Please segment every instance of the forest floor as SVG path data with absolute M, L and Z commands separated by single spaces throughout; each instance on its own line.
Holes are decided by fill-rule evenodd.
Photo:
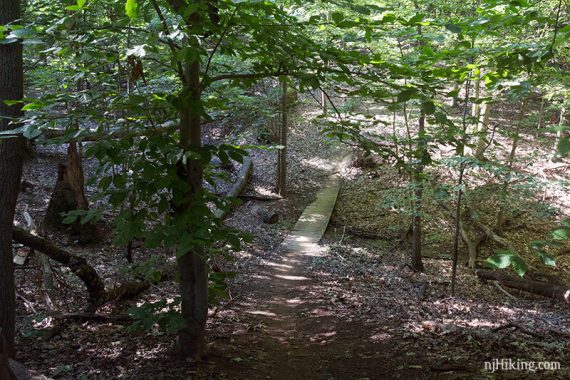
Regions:
M 254 239 L 239 252 L 214 258 L 213 265 L 236 274 L 229 282 L 229 298 L 212 307 L 208 324 L 209 357 L 199 364 L 177 360 L 171 354 L 175 334 L 152 330 L 144 333 L 127 331 L 127 326 L 108 323 L 70 323 L 52 337 L 31 332 L 30 325 L 47 330 L 57 323 L 51 318 L 40 318 L 34 323 L 30 317 L 44 309 L 41 289 L 42 275 L 38 269 L 18 269 L 19 318 L 18 359 L 30 367 L 54 378 L 69 379 L 332 379 L 517 379 L 528 378 L 567 379 L 570 375 L 570 309 L 566 305 L 510 290 L 508 295 L 493 284 L 480 284 L 472 272 L 463 266 L 459 270 L 457 297 L 449 297 L 450 267 L 448 234 L 444 237 L 434 234 L 446 228 L 437 222 L 428 231 L 428 257 L 424 257 L 425 273 L 415 273 L 405 266 L 408 255 L 408 243 L 397 241 L 408 229 L 407 217 L 395 217 L 397 204 L 377 209 L 378 203 L 387 199 L 384 190 L 402 188 L 396 169 L 382 164 L 370 170 L 351 166 L 339 172 L 344 182 L 331 223 L 317 250 L 306 252 L 284 249 L 281 244 L 307 205 L 311 203 L 334 169 L 335 159 L 346 149 L 319 134 L 320 129 L 305 122 L 319 113 L 315 109 L 302 109 L 292 120 L 289 150 L 289 194 L 285 199 L 266 202 L 248 199 L 234 211 L 225 223 L 252 233 Z M 27 207 L 34 218 L 40 219 L 53 185 L 56 162 L 62 158 L 60 151 L 41 148 L 37 157 L 27 163 L 24 177 L 36 186 L 33 193 L 23 193 L 18 206 L 19 214 Z M 130 276 L 116 269 L 127 267 L 122 248 L 111 246 L 111 237 L 99 245 L 80 247 L 72 241 L 52 236 L 68 249 L 87 258 L 106 280 L 108 285 Z M 245 195 L 269 195 L 274 191 L 276 151 L 253 151 L 254 173 Z M 130 306 L 177 296 L 176 282 L 167 276 L 159 285 L 152 287 L 137 300 L 104 306 L 100 312 L 123 312 Z M 54 297 L 55 306 L 65 311 L 78 311 L 85 299 L 80 285 L 71 276 L 63 276 Z M 560 362 L 562 369 L 553 371 L 488 371 L 484 364 L 495 359 Z M 137 262 L 156 256 L 166 271 L 172 270 L 171 252 L 145 249 L 138 243 L 134 248 Z M 269 225 L 261 222 L 254 211 L 261 206 L 280 214 L 280 223 Z M 251 142 L 251 136 L 237 137 L 235 142 Z M 363 231 L 378 237 L 363 240 Z M 383 224 L 370 227 L 378 217 Z M 93 165 L 87 161 L 87 173 Z

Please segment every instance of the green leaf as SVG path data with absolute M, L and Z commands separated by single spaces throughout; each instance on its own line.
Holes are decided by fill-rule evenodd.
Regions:
M 99 183 L 99 188 L 104 191 L 108 189 L 112 181 L 112 177 L 111 176 L 107 176 L 107 177 L 102 178 Z
M 409 19 L 407 23 L 410 25 L 413 25 L 423 20 L 424 19 L 424 15 L 422 14 L 417 14 L 415 15 Z
M 343 13 L 341 12 L 333 12 L 331 15 L 332 20 L 336 23 L 338 23 L 344 20 L 345 17 Z
M 76 213 L 69 213 L 62 221 L 63 224 L 71 224 L 75 222 L 78 218 L 80 216 Z
M 486 264 L 494 268 L 500 269 L 504 269 L 511 266 L 516 273 L 522 278 L 527 271 L 528 267 L 526 263 L 516 252 L 508 250 L 504 250 L 496 250 L 494 255 L 490 257 L 486 260 Z
M 538 251 L 537 253 L 538 255 L 544 263 L 545 265 L 552 266 L 556 266 L 556 262 L 555 258 L 551 255 L 544 251 Z
M 560 139 L 557 149 L 560 154 L 560 155 L 565 156 L 569 154 L 570 152 L 570 136 L 565 136 Z
M 33 103 L 29 103 L 24 106 L 23 106 L 21 110 L 24 111 L 37 110 L 43 108 L 44 106 L 45 105 L 40 102 L 31 102 Z
M 397 102 L 400 103 L 410 100 L 417 91 L 415 88 L 410 88 L 404 90 L 397 95 Z
M 525 261 L 519 256 L 515 254 L 511 259 L 511 265 L 514 271 L 521 277 L 523 277 L 526 272 L 528 271 L 528 267 Z
M 138 14 L 138 1 L 136 0 L 127 0 L 125 6 L 125 10 L 127 15 L 131 20 L 135 20 L 137 18 Z
M 564 125 L 554 125 L 556 126 L 552 126 L 540 129 L 540 131 L 551 132 L 562 132 L 570 130 L 570 126 Z
M 451 32 L 453 33 L 460 34 L 461 34 L 462 30 L 459 26 L 454 24 L 448 23 L 449 24 L 445 24 L 445 28 Z
M 557 229 L 551 232 L 551 235 L 554 240 L 566 240 L 570 239 L 570 229 L 566 228 L 559 228 L 561 229 Z
M 434 191 L 433 195 L 436 200 L 447 200 L 451 198 L 451 195 L 447 187 L 442 186 L 438 186 Z
M 31 140 L 38 136 L 42 134 L 41 130 L 37 128 L 38 127 L 32 124 L 23 128 L 23 135 L 26 139 Z
M 76 5 L 67 6 L 65 9 L 71 11 L 78 11 L 83 9 L 85 5 L 86 1 L 87 0 L 77 0 L 77 1 Z
M 9 106 L 15 105 L 18 104 L 23 103 L 23 100 L 4 100 L 4 103 Z
M 427 115 L 431 115 L 431 114 L 435 113 L 436 108 L 435 104 L 431 101 L 427 101 L 423 103 L 422 104 L 422 108 L 423 112 Z

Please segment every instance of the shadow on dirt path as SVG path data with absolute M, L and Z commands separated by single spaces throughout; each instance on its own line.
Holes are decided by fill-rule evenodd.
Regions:
M 236 306 L 250 321 L 248 328 L 243 331 L 233 331 L 229 346 L 223 345 L 221 354 L 214 341 L 212 353 L 228 358 L 220 378 L 243 379 L 373 379 L 386 378 L 393 369 L 379 355 L 394 355 L 386 344 L 372 344 L 364 337 L 370 332 L 364 325 L 342 321 L 330 310 L 323 306 L 327 303 L 325 286 L 309 276 L 309 268 L 313 257 L 318 255 L 323 248 L 317 244 L 326 230 L 342 181 L 337 172 L 350 161 L 350 154 L 343 159 L 338 160 L 324 187 L 318 193 L 315 201 L 306 208 L 293 229 L 275 253 L 273 260 L 268 260 L 251 284 L 252 292 Z

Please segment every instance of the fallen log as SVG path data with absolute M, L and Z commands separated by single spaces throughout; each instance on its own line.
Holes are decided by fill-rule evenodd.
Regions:
M 13 240 L 19 243 L 41 252 L 53 260 L 65 266 L 81 280 L 87 289 L 88 295 L 88 303 L 87 310 L 93 311 L 105 303 L 117 299 L 136 295 L 143 291 L 149 287 L 149 283 L 139 281 L 129 282 L 107 291 L 101 278 L 94 268 L 88 264 L 86 259 L 75 255 L 61 248 L 52 242 L 42 237 L 34 235 L 21 228 L 13 226 Z
M 254 195 L 252 194 L 240 194 L 242 195 L 238 195 L 238 198 L 246 200 L 265 201 L 267 202 L 274 201 L 282 200 L 283 198 L 282 197 L 277 195 L 273 196 Z
M 131 323 L 135 321 L 130 315 L 125 314 L 109 315 L 105 314 L 89 313 L 54 313 L 49 315 L 58 320 L 67 320 L 77 322 L 89 322 L 112 323 Z
M 550 283 L 517 278 L 504 273 L 490 270 L 477 270 L 475 273 L 480 280 L 486 280 L 497 281 L 504 286 L 514 289 L 520 290 L 558 300 L 562 301 L 566 303 L 570 303 L 570 285 L 557 285 Z
M 251 157 L 246 157 L 243 161 L 242 166 L 239 171 L 237 176 L 238 178 L 232 187 L 226 195 L 226 197 L 236 197 L 242 192 L 246 185 L 252 172 L 253 166 Z
M 236 182 L 232 186 L 231 188 L 225 196 L 229 198 L 234 198 L 238 196 L 242 192 L 246 185 L 252 172 L 253 165 L 251 157 L 246 157 L 243 162 L 239 172 L 238 173 Z M 214 211 L 214 215 L 218 218 L 222 219 L 230 212 L 231 208 L 225 209 L 218 209 Z

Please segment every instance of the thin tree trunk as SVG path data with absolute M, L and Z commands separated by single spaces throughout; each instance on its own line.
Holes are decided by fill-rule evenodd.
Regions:
M 1 202 L 0 213 L 0 336 L 5 341 L 4 356 L 13 357 L 14 353 L 15 311 L 15 295 L 13 265 L 12 238 L 12 229 L 16 203 L 20 185 L 24 142 L 22 137 L 0 139 L 0 198 Z M 10 123 L 11 119 L 21 116 L 20 105 L 8 106 L 3 102 L 7 100 L 18 100 L 23 98 L 23 78 L 22 47 L 19 42 L 0 44 L 0 131 L 13 129 L 17 126 Z M 0 0 L 0 25 L 4 25 L 17 20 L 21 17 L 19 0 Z
M 412 246 L 411 265 L 415 270 L 420 271 L 424 270 L 422 259 L 422 208 L 423 186 L 423 172 L 424 168 L 421 162 L 415 167 L 413 174 L 413 192 L 412 239 Z M 427 153 L 426 151 L 425 132 L 425 116 L 422 111 L 419 118 L 418 139 L 418 143 L 417 147 L 420 157 L 420 161 L 424 158 Z
M 283 197 L 286 196 L 287 188 L 287 139 L 288 135 L 287 114 L 287 83 L 284 79 L 282 83 L 281 110 L 281 120 L 279 132 L 280 144 L 282 147 L 278 153 L 278 160 L 277 191 L 279 195 Z
M 178 258 L 179 284 L 181 296 L 181 312 L 186 325 L 178 331 L 177 349 L 180 355 L 198 360 L 205 354 L 206 348 L 205 333 L 208 310 L 208 279 L 207 258 L 203 248 L 195 247 Z M 180 120 L 180 146 L 186 149 L 200 150 L 202 146 L 201 135 L 201 118 L 198 106 L 201 100 L 200 75 L 200 61 L 198 57 L 192 62 L 188 64 L 185 70 L 185 85 L 189 91 L 189 104 L 181 111 Z M 203 168 L 200 160 L 188 160 L 185 168 L 184 179 L 189 186 L 187 197 L 188 201 L 180 212 L 187 211 L 202 189 L 203 173 Z
M 452 103 L 451 106 L 452 108 L 456 108 L 458 106 L 459 96 L 460 95 L 454 95 L 452 99 Z M 459 89 L 459 83 L 455 82 L 457 83 L 454 83 L 453 91 L 455 92 L 457 91 L 458 93 Z
M 507 199 L 507 193 L 509 184 L 509 180 L 505 179 L 501 188 L 499 195 L 500 199 L 499 204 L 499 211 L 497 215 L 496 225 L 494 229 L 499 234 L 501 233 L 506 221 Z M 520 140 L 519 129 L 523 121 L 526 109 L 526 100 L 522 100 L 519 113 L 519 118 L 516 133 L 513 139 L 511 150 L 507 159 L 506 167 L 507 165 L 507 170 L 511 171 L 513 167 L 519 140 Z
M 460 230 L 461 224 L 461 212 L 463 191 L 462 189 L 465 171 L 465 164 L 462 160 L 460 164 L 458 181 L 457 185 L 458 193 L 455 208 L 455 228 L 453 244 L 452 265 L 451 282 L 450 287 L 451 297 L 455 296 L 459 247 L 459 240 L 461 232 Z M 467 128 L 467 110 L 470 93 L 470 80 L 468 79 L 465 84 L 465 92 L 464 105 L 462 119 L 462 141 L 461 143 L 463 146 L 460 151 L 460 156 L 462 159 L 465 155 L 465 151 Z M 475 40 L 473 38 L 473 45 Z
M 474 85 L 474 95 L 472 107 L 471 115 L 473 119 L 473 123 L 472 127 L 475 133 L 478 126 L 479 121 L 481 113 L 481 106 L 479 102 L 478 102 L 480 98 L 481 94 L 481 73 L 475 78 Z
M 489 126 L 491 107 L 491 103 L 485 102 L 482 106 L 481 111 L 482 117 L 480 118 L 477 130 L 477 136 L 478 134 L 475 156 L 478 160 L 483 161 L 485 160 L 484 154 L 488 143 L 488 138 L 487 138 Z
M 536 131 L 535 138 L 538 138 L 540 129 L 543 127 L 544 115 L 544 109 L 545 101 L 545 97 L 541 95 L 541 100 L 539 112 L 538 116 L 537 127 Z
M 321 106 L 324 114 L 325 113 L 327 112 L 327 100 L 325 92 L 322 89 L 321 92 Z
M 566 133 L 561 130 L 560 129 L 557 133 L 557 137 L 555 146 L 554 146 L 551 158 L 552 159 L 550 160 L 555 162 L 560 160 L 561 156 L 559 151 L 558 150 L 559 145 L 562 140 L 562 139 L 566 137 Z M 560 111 L 558 123 L 559 127 L 561 127 L 564 125 L 566 109 L 563 105 Z

